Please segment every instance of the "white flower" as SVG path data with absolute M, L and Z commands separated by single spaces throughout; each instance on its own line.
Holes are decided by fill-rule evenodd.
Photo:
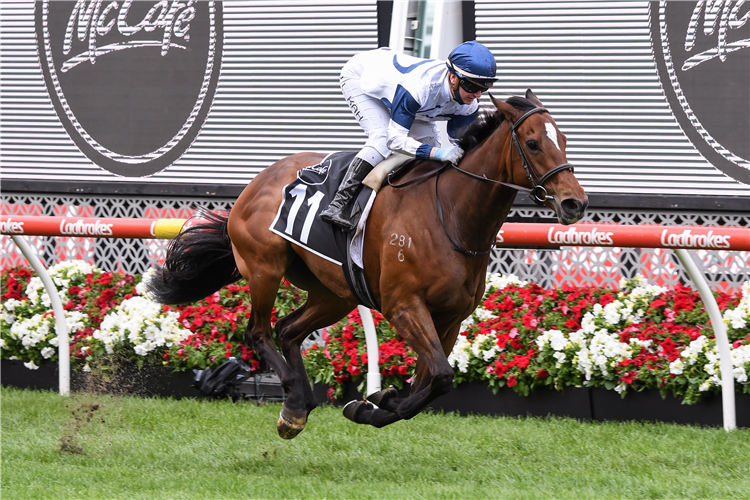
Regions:
M 48 359 L 52 357 L 55 353 L 56 352 L 54 348 L 50 347 L 46 347 L 41 350 L 41 354 L 43 358 Z
M 69 261 L 63 261 L 48 268 L 47 271 L 52 281 L 56 286 L 61 302 L 66 303 L 68 299 L 67 293 L 67 289 L 70 285 L 72 279 L 83 279 L 87 275 L 98 270 L 86 262 L 79 260 L 73 260 Z M 51 304 L 49 296 L 44 288 L 42 281 L 39 277 L 32 277 L 29 282 L 26 289 L 26 293 L 32 305 L 36 306 L 40 303 L 46 307 L 50 307 Z M 39 295 L 40 288 L 42 292 L 41 298 Z
M 488 321 L 486 320 L 497 318 L 497 316 L 492 314 L 491 312 L 482 308 L 483 307 L 478 307 L 474 312 L 475 316 L 481 321 Z
M 670 373 L 675 375 L 679 375 L 683 373 L 684 368 L 684 364 L 682 360 L 682 359 L 679 358 L 674 361 L 670 363 Z
M 512 284 L 520 287 L 528 284 L 528 282 L 521 280 L 516 276 L 512 274 L 505 276 L 500 274 L 492 273 L 493 274 L 488 273 L 486 277 L 486 284 L 490 287 L 499 290 L 501 290 Z
M 561 331 L 554 329 L 543 332 L 536 340 L 536 342 L 540 349 L 544 349 L 548 343 L 553 350 L 558 351 L 564 350 L 570 343 L 570 342 Z
M 750 281 L 742 284 L 742 297 L 736 309 L 726 310 L 723 315 L 724 322 L 735 329 L 745 328 L 750 321 Z
M 24 362 L 24 366 L 29 369 L 32 370 L 36 370 L 40 367 L 36 365 L 32 359 L 32 361 L 26 362 Z
M 12 298 L 6 300 L 3 306 L 8 312 L 13 313 L 15 312 L 15 308 L 22 303 L 19 300 Z
M 136 293 L 142 296 L 144 296 L 153 300 L 153 297 L 149 293 L 148 288 L 148 284 L 153 278 L 155 274 L 155 269 L 150 268 L 147 272 L 142 275 L 142 280 L 135 288 Z
M 577 330 L 579 331 L 571 332 L 568 336 L 569 340 L 571 344 L 575 344 L 579 346 L 583 346 L 586 338 L 582 330 Z
M 7 324 L 12 325 L 16 320 L 16 315 L 12 313 L 16 312 L 16 308 L 21 302 L 20 300 L 12 299 L 7 299 L 3 305 L 2 316 L 0 316 Z
M 163 312 L 163 306 L 145 297 L 137 296 L 122 302 L 116 311 L 110 313 L 103 319 L 99 329 L 93 333 L 93 337 L 103 343 L 108 354 L 114 352 L 115 346 L 123 344 L 127 340 L 132 344 L 136 354 L 144 356 L 160 347 L 169 346 L 179 343 L 193 333 L 178 324 L 179 315 L 176 311 Z
M 453 349 L 448 357 L 449 364 L 453 367 L 457 367 L 461 373 L 467 373 L 470 356 L 469 353 L 471 348 L 471 344 L 466 336 L 462 335 L 459 335 L 453 348 Z

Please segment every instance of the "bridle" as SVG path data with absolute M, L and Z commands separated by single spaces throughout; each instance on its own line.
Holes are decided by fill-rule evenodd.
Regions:
M 532 186 L 531 188 L 492 179 L 469 172 L 451 163 L 444 164 L 441 168 L 401 184 L 395 185 L 391 183 L 390 174 L 387 179 L 391 186 L 396 188 L 415 183 L 435 175 L 435 192 L 439 219 L 446 234 L 452 243 L 454 249 L 466 255 L 473 256 L 487 255 L 492 249 L 492 245 L 489 250 L 477 252 L 466 249 L 450 234 L 445 226 L 441 204 L 438 195 L 438 180 L 442 172 L 451 167 L 468 176 L 478 180 L 502 185 L 527 194 L 538 205 L 543 206 L 544 202 L 554 199 L 544 187 L 544 183 L 556 174 L 564 170 L 574 171 L 573 165 L 567 162 L 556 166 L 540 177 L 536 173 L 532 167 L 525 153 L 517 134 L 518 127 L 530 116 L 537 113 L 549 112 L 545 107 L 536 107 L 526 112 L 515 122 L 508 119 L 511 131 L 511 141 L 519 155 L 523 167 Z M 511 180 L 513 180 L 513 166 L 512 162 L 513 156 L 511 151 L 510 158 L 510 164 Z
M 517 134 L 518 127 L 530 116 L 537 113 L 549 112 L 545 107 L 536 107 L 523 114 L 515 123 L 511 119 L 508 120 L 511 130 L 511 141 L 519 155 L 523 167 L 533 188 L 528 188 L 512 183 L 508 183 L 487 178 L 486 176 L 480 176 L 462 169 L 457 166 L 453 165 L 453 168 L 469 176 L 482 181 L 486 181 L 499 184 L 528 194 L 537 205 L 542 206 L 545 201 L 553 200 L 553 196 L 549 196 L 543 184 L 556 174 L 564 170 L 574 171 L 573 165 L 567 162 L 556 166 L 548 171 L 540 178 L 533 169 L 525 153 Z M 511 180 L 513 180 L 513 156 L 511 151 L 510 160 L 510 170 Z

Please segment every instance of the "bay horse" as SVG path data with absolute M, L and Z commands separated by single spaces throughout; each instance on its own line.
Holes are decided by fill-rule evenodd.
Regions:
M 442 164 L 425 160 L 415 162 L 402 179 L 403 189 L 386 186 L 376 196 L 367 224 L 363 253 L 368 282 L 383 315 L 419 355 L 409 397 L 399 398 L 395 388 L 388 388 L 344 407 L 344 415 L 355 422 L 381 427 L 417 415 L 429 402 L 451 390 L 454 373 L 447 359 L 459 333 L 461 322 L 473 312 L 483 298 L 489 252 L 519 190 L 529 193 L 537 202 L 554 210 L 561 224 L 572 224 L 582 217 L 589 201 L 566 158 L 566 139 L 538 98 L 528 89 L 525 98 L 514 96 L 503 102 L 489 96 L 497 110 L 470 126 L 459 143 L 466 153 L 459 165 Z M 208 213 L 209 220 L 188 229 L 170 243 L 165 263 L 148 283 L 155 299 L 168 305 L 198 300 L 243 277 L 247 280 L 253 308 L 245 334 L 246 342 L 274 369 L 287 395 L 276 426 L 280 437 L 290 439 L 302 432 L 316 404 L 300 351 L 301 342 L 313 331 L 334 324 L 358 305 L 346 282 L 342 268 L 288 241 L 269 230 L 282 200 L 282 188 L 296 178 L 297 170 L 322 162 L 324 154 L 300 153 L 278 161 L 257 175 L 236 201 L 228 217 Z M 276 323 L 275 331 L 281 352 L 276 350 L 270 321 L 276 295 L 282 277 L 309 293 L 305 304 Z

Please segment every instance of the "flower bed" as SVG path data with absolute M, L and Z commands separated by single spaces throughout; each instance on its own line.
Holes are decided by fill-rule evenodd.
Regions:
M 705 395 L 719 392 L 718 353 L 708 317 L 697 292 L 681 286 L 671 290 L 646 284 L 642 279 L 626 280 L 619 291 L 588 287 L 566 287 L 548 290 L 515 278 L 488 275 L 486 292 L 481 305 L 464 323 L 449 360 L 455 371 L 455 383 L 458 387 L 469 382 L 485 382 L 495 393 L 505 386 L 524 396 L 542 387 L 563 391 L 566 387 L 606 388 L 624 395 L 629 391 L 659 390 L 664 397 L 669 393 L 688 404 L 696 403 Z M 343 392 L 342 384 L 351 381 L 357 383 L 361 392 L 365 384 L 363 367 L 366 363 L 365 335 L 358 315 L 355 310 L 346 321 L 329 329 L 325 349 L 317 347 L 305 352 L 308 372 L 312 380 L 330 385 L 329 396 L 338 398 Z M 750 370 L 750 283 L 746 283 L 740 296 L 714 293 L 726 323 L 731 346 L 737 392 L 750 394 L 747 375 Z M 390 341 L 379 352 L 385 386 L 391 383 L 400 388 L 413 374 L 415 355 L 386 321 L 377 315 L 377 331 Z
M 125 361 L 141 367 L 150 365 L 170 367 L 174 371 L 218 367 L 230 357 L 243 358 L 256 370 L 259 365 L 252 350 L 244 342 L 244 332 L 251 309 L 247 286 L 241 283 L 228 286 L 201 301 L 188 305 L 173 307 L 160 305 L 148 299 L 139 275 L 127 275 L 102 271 L 80 261 L 66 261 L 50 267 L 48 271 L 60 294 L 63 303 L 70 335 L 71 365 L 75 370 L 90 371 L 93 365 L 104 366 Z M 21 360 L 28 369 L 37 369 L 41 363 L 58 361 L 56 326 L 48 295 L 42 286 L 41 280 L 24 267 L 4 269 L 0 275 L 2 310 L 0 317 L 0 344 L 3 360 Z M 272 321 L 288 313 L 303 302 L 304 294 L 284 282 L 279 290 Z
M 588 287 L 567 287 L 549 290 L 513 279 L 490 277 L 484 302 L 465 322 L 449 360 L 456 369 L 456 382 L 485 379 L 495 390 L 507 385 L 524 396 L 539 386 L 549 386 L 559 390 L 565 387 L 601 387 L 619 392 L 659 389 L 664 395 L 668 392 L 690 404 L 696 402 L 705 394 L 718 391 L 720 384 L 717 349 L 710 322 L 697 293 L 681 285 L 672 290 L 646 284 L 642 279 L 624 281 L 618 292 Z M 750 369 L 750 283 L 745 283 L 742 296 L 715 293 L 727 325 L 738 392 L 750 393 L 747 374 Z
M 624 282 L 620 291 L 578 286 L 547 290 L 512 277 L 489 276 L 482 304 L 464 323 L 449 361 L 455 369 L 457 386 L 470 382 L 487 384 L 495 393 L 504 386 L 524 396 L 541 387 L 562 392 L 566 387 L 604 388 L 622 394 L 654 388 L 690 404 L 719 390 L 718 354 L 708 318 L 697 293 L 681 285 L 672 290 L 649 285 L 638 279 Z M 200 302 L 180 307 L 159 306 L 144 296 L 140 276 L 106 273 L 78 261 L 53 265 L 49 271 L 62 296 L 71 335 L 71 359 L 74 369 L 86 370 L 116 357 L 140 365 L 162 365 L 178 371 L 219 366 L 229 357 L 243 358 L 255 368 L 259 366 L 251 348 L 244 344 L 244 330 L 251 311 L 248 290 L 241 282 L 227 287 Z M 2 270 L 2 313 L 0 320 L 2 359 L 20 359 L 30 370 L 58 358 L 54 316 L 40 280 L 24 267 Z M 354 383 L 364 390 L 367 358 L 364 330 L 357 311 L 324 332 L 325 346 L 314 346 L 303 353 L 310 380 L 327 385 L 329 398 L 341 397 L 345 383 Z M 747 374 L 750 369 L 750 283 L 745 284 L 741 295 L 715 294 L 726 323 L 731 344 L 737 392 L 750 393 Z M 376 312 L 374 318 L 380 341 L 379 361 L 384 384 L 402 388 L 414 374 L 416 354 L 386 320 Z M 283 282 L 277 297 L 273 321 L 301 305 L 305 294 Z

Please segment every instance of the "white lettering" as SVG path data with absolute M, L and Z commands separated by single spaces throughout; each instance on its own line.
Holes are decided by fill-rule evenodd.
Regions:
M 0 233 L 5 234 L 24 234 L 24 227 L 23 229 L 24 222 L 13 221 L 10 217 L 4 221 L 0 221 Z
M 686 71 L 708 60 L 719 57 L 722 62 L 726 60 L 727 54 L 745 48 L 750 48 L 750 38 L 729 43 L 728 36 L 730 30 L 737 30 L 744 26 L 750 19 L 750 9 L 739 19 L 739 9 L 745 4 L 745 0 L 741 0 L 732 5 L 733 1 L 715 0 L 701 0 L 696 4 L 688 26 L 685 41 L 685 50 L 689 52 L 695 47 L 701 13 L 705 6 L 703 25 L 703 34 L 707 36 L 714 34 L 718 23 L 717 45 L 700 53 L 693 55 L 684 62 L 682 70 Z
M 128 24 L 127 17 L 133 0 L 126 0 L 121 5 L 116 1 L 112 1 L 102 10 L 102 0 L 91 0 L 87 5 L 86 0 L 78 0 L 73 8 L 67 26 L 63 43 L 63 53 L 67 55 L 71 52 L 73 41 L 73 32 L 77 31 L 77 39 L 84 43 L 88 37 L 88 50 L 69 59 L 62 64 L 61 71 L 65 72 L 87 60 L 95 64 L 96 58 L 111 52 L 138 47 L 161 46 L 161 55 L 165 57 L 171 47 L 187 48 L 170 42 L 173 35 L 189 42 L 190 21 L 195 18 L 194 0 L 185 3 L 178 0 L 162 0 L 153 5 L 144 18 L 135 26 Z M 109 44 L 101 48 L 97 47 L 97 36 L 105 36 L 116 26 L 121 36 L 130 37 L 142 30 L 153 32 L 158 28 L 164 30 L 163 36 L 159 36 L 153 40 L 141 40 Z M 118 8 L 117 16 L 106 20 Z
M 106 19 L 106 17 L 112 9 L 117 9 L 119 5 L 117 1 L 113 1 L 103 10 L 96 24 L 96 32 L 98 36 L 104 36 L 110 32 L 114 25 L 116 21 L 114 18 L 110 20 L 110 22 L 105 25 L 103 24 Z
M 574 226 L 565 231 L 556 231 L 554 227 L 550 227 L 548 234 L 548 241 L 553 244 L 568 245 L 606 246 L 614 244 L 612 238 L 613 232 L 603 232 L 594 227 L 592 230 L 579 231 Z
M 730 235 L 714 234 L 714 230 L 710 230 L 707 234 L 693 234 L 690 229 L 686 229 L 681 233 L 669 233 L 669 230 L 664 229 L 661 234 L 660 243 L 665 247 L 692 248 L 716 248 L 721 249 L 730 248 Z
M 79 219 L 74 222 L 67 222 L 69 219 L 63 218 L 60 223 L 60 234 L 68 236 L 113 236 L 112 223 L 103 223 L 98 219 L 93 223 L 85 223 L 83 219 Z

